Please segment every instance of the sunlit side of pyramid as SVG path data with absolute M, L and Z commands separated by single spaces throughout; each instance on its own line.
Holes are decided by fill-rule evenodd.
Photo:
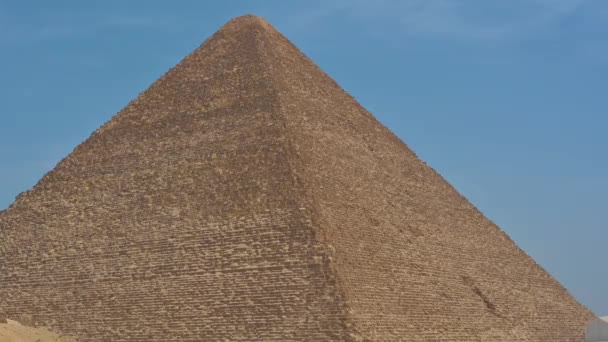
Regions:
M 594 315 L 570 296 L 568 292 L 404 144 L 264 20 L 252 15 L 232 20 L 96 132 L 0 216 L 0 310 L 12 317 L 28 313 L 39 323 L 85 341 L 575 341 L 582 340 L 584 323 Z

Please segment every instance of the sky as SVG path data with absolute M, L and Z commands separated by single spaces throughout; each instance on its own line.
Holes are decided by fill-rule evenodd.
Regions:
M 29 189 L 82 141 L 232 17 L 250 13 L 265 17 L 483 212 L 576 297 L 598 315 L 608 315 L 608 120 L 608 0 L 441 0 L 171 1 L 0 0 L 0 209 L 8 207 L 19 193 Z

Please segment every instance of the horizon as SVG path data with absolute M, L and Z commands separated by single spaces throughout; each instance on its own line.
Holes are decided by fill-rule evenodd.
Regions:
M 134 3 L 123 5 L 110 0 L 99 8 L 62 0 L 52 6 L 39 1 L 37 8 L 0 4 L 1 27 L 0 42 L 6 52 L 0 59 L 5 76 L 0 82 L 4 124 L 0 128 L 0 211 L 10 205 L 18 193 L 31 189 L 39 179 L 99 127 L 202 42 L 239 11 L 254 12 L 272 24 L 444 178 L 565 287 L 576 299 L 600 316 L 608 315 L 608 273 L 597 255 L 608 240 L 608 230 L 601 214 L 607 212 L 605 197 L 608 193 L 608 160 L 603 156 L 607 147 L 605 105 L 602 92 L 608 79 L 608 45 L 604 39 L 608 31 L 600 22 L 608 17 L 608 6 L 595 1 L 562 0 L 553 5 L 543 0 L 535 0 L 540 12 L 531 19 L 518 13 L 530 10 L 521 2 L 515 2 L 510 14 L 500 5 L 485 5 L 503 26 L 483 22 L 477 8 L 430 5 L 408 6 L 411 2 L 382 1 L 377 9 L 363 2 L 330 1 L 311 5 L 247 4 L 238 9 L 228 5 L 213 6 L 205 20 L 194 17 L 196 5 L 186 8 L 167 8 L 153 1 L 142 13 Z

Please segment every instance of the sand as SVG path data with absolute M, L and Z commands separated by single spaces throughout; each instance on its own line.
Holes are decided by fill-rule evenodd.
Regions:
M 44 328 L 34 328 L 22 325 L 18 322 L 11 320 L 7 320 L 7 323 L 0 323 L 0 342 L 69 342 L 69 339 L 60 337 L 60 336 Z

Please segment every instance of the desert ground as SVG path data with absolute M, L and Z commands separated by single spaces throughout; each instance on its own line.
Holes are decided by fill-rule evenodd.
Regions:
M 0 323 L 0 342 L 70 342 L 70 340 L 62 337 L 44 328 L 36 328 L 25 326 L 16 321 L 11 320 L 7 320 L 7 323 Z

